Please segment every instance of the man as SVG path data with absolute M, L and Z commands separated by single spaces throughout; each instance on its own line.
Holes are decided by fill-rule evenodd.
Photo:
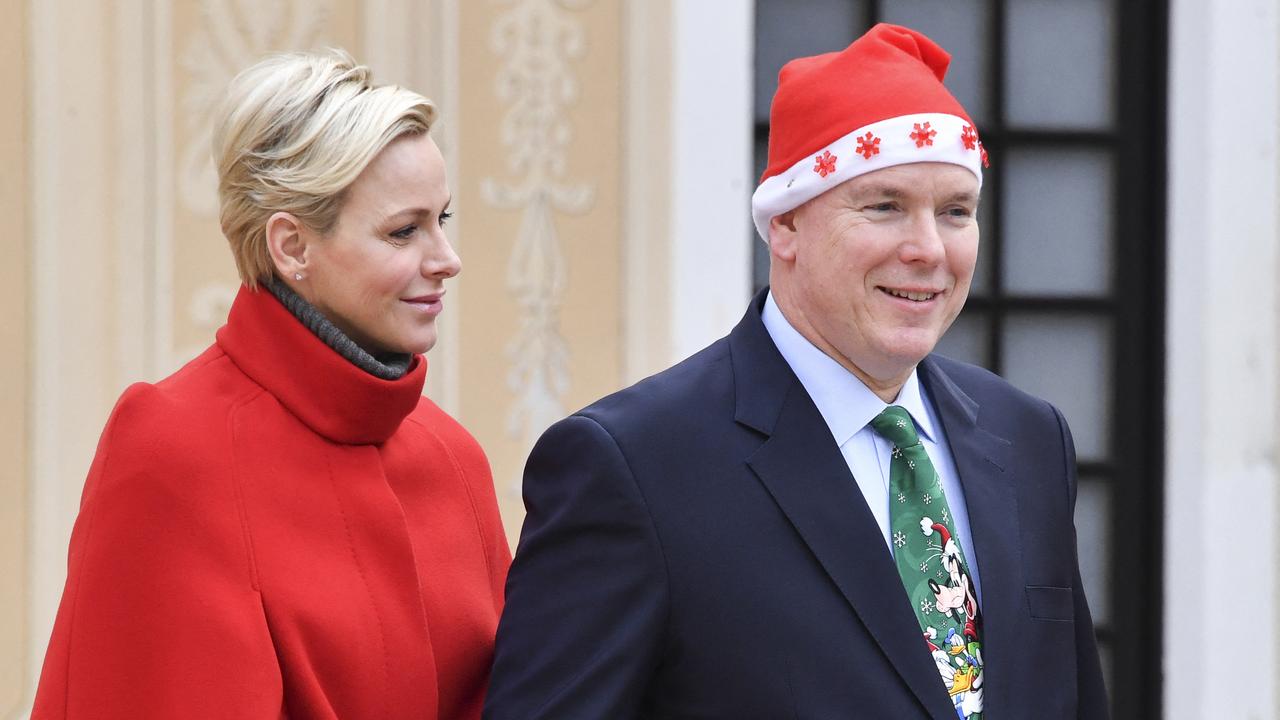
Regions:
M 1072 518 L 1075 490 L 1074 450 L 1062 415 L 983 370 L 929 354 L 964 305 L 976 261 L 978 196 L 985 156 L 971 119 L 940 83 L 950 57 L 926 37 L 904 28 L 880 24 L 842 52 L 792 61 L 783 69 L 771 113 L 769 165 L 753 198 L 753 220 L 771 249 L 770 291 L 759 295 L 733 333 L 671 369 L 595 404 L 548 429 L 529 458 L 525 481 L 526 522 L 510 577 L 485 716 L 494 720 L 664 718 L 935 718 L 1106 718 L 1107 710 L 1090 614 L 1080 584 Z

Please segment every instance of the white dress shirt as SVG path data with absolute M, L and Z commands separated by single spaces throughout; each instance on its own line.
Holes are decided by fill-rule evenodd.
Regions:
M 762 320 L 775 345 L 807 391 L 827 425 L 879 526 L 887 548 L 891 554 L 889 482 L 892 444 L 873 430 L 869 423 L 889 406 L 854 375 L 815 346 L 792 326 L 779 309 L 770 293 L 764 306 Z M 922 443 L 937 471 L 954 520 L 955 531 L 980 602 L 981 592 L 978 563 L 972 542 L 965 498 L 952 455 L 936 413 L 914 369 L 893 403 L 906 409 L 911 415 Z

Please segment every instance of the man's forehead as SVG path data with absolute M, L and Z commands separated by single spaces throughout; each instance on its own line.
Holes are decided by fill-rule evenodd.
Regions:
M 954 164 L 929 162 L 898 165 L 884 168 L 851 178 L 831 190 L 853 195 L 875 194 L 894 198 L 905 197 L 926 192 L 933 195 L 943 194 L 952 199 L 967 199 L 975 201 L 979 198 L 980 185 L 976 177 L 967 169 Z

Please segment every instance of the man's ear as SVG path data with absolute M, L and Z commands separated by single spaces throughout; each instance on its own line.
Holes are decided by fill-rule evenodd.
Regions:
M 769 227 L 769 243 L 771 256 L 785 262 L 793 262 L 796 254 L 797 237 L 796 222 L 797 208 L 770 218 Z
M 285 212 L 276 212 L 267 221 L 265 230 L 267 248 L 279 277 L 285 280 L 290 285 L 305 278 L 307 269 L 307 247 L 308 239 L 305 226 L 295 215 Z

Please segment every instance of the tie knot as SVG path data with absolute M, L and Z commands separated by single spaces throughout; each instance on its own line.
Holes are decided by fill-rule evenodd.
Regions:
M 871 421 L 871 426 L 876 432 L 899 448 L 910 448 L 920 443 L 914 424 L 908 411 L 901 406 L 891 405 Z

